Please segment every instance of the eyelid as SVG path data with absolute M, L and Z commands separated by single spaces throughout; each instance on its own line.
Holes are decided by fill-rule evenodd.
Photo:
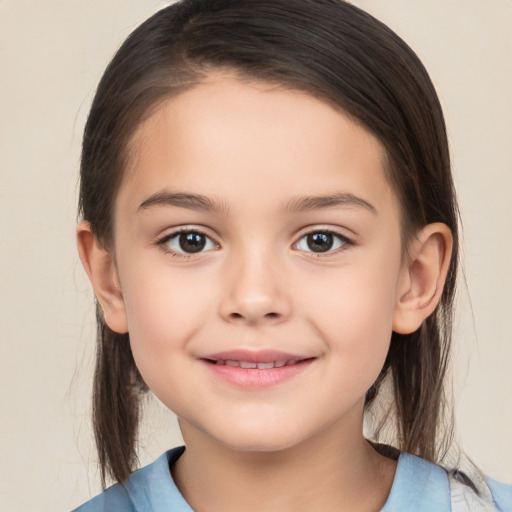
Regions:
M 310 257 L 319 258 L 332 256 L 347 249 L 351 246 L 356 245 L 353 239 L 340 230 L 330 227 L 325 227 L 321 226 L 312 226 L 304 229 L 298 237 L 292 247 L 306 254 Z M 323 252 L 318 252 L 302 250 L 297 248 L 300 241 L 311 234 L 315 234 L 318 233 L 324 233 L 333 235 L 342 241 L 342 246 L 336 249 Z
M 210 234 L 210 230 L 201 226 L 193 225 L 185 225 L 174 228 L 169 232 L 164 235 L 155 237 L 154 243 L 161 248 L 162 252 L 185 259 L 196 258 L 204 254 L 222 247 L 215 237 Z M 314 226 L 309 226 L 303 229 L 291 247 L 301 252 L 306 253 L 311 257 L 319 258 L 332 256 L 347 249 L 351 246 L 355 245 L 353 238 L 348 236 L 340 229 L 319 225 Z M 170 248 L 167 244 L 170 240 L 182 233 L 198 233 L 208 238 L 215 245 L 215 249 L 202 250 L 195 253 L 178 252 Z M 342 241 L 342 246 L 336 249 L 323 252 L 308 251 L 297 249 L 297 246 L 302 239 L 307 236 L 316 233 L 327 233 L 336 237 Z
M 164 253 L 184 259 L 196 258 L 206 253 L 210 252 L 214 249 L 202 250 L 195 253 L 189 253 L 176 251 L 171 248 L 168 244 L 169 241 L 183 233 L 196 233 L 204 236 L 210 240 L 215 245 L 215 250 L 221 247 L 217 240 L 212 235 L 208 233 L 206 229 L 199 226 L 191 225 L 186 225 L 175 228 L 163 235 L 155 238 L 154 242 Z

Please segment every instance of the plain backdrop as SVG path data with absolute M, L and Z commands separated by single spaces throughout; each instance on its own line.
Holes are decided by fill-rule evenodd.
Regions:
M 89 419 L 89 399 L 94 343 L 92 293 L 77 259 L 74 237 L 78 161 L 82 130 L 97 81 L 116 48 L 134 27 L 167 2 L 149 0 L 0 0 L 0 397 L 0 511 L 12 512 L 69 510 L 100 490 Z M 360 0 L 354 2 L 387 23 L 414 48 L 430 72 L 444 106 L 465 230 L 464 252 L 468 294 L 461 285 L 455 352 L 455 401 L 459 437 L 466 451 L 488 474 L 512 482 L 512 200 L 512 0 Z M 146 463 L 181 441 L 173 416 L 156 403 L 150 403 L 142 435 L 141 462 Z

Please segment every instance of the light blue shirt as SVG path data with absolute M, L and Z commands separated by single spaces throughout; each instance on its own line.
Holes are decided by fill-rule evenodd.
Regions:
M 151 464 L 133 473 L 122 485 L 116 484 L 75 510 L 74 512 L 194 512 L 180 493 L 173 480 L 169 468 L 181 455 L 185 448 L 179 447 L 166 452 Z M 401 453 L 399 457 L 394 480 L 388 499 L 381 512 L 451 512 L 450 487 L 446 471 L 439 466 L 409 454 Z M 487 483 L 493 495 L 495 505 L 500 512 L 512 512 L 512 486 L 507 485 L 488 479 Z

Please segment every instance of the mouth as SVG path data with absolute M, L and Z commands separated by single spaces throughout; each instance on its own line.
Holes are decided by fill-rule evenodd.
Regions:
M 300 355 L 274 351 L 262 351 L 256 352 L 241 350 L 211 354 L 200 359 L 215 377 L 243 389 L 258 389 L 272 387 L 300 374 L 317 358 Z
M 224 365 L 232 367 L 239 367 L 245 369 L 251 369 L 266 370 L 276 368 L 281 368 L 285 366 L 289 366 L 297 364 L 301 362 L 306 361 L 313 358 L 307 358 L 305 359 L 301 359 L 281 360 L 265 362 L 243 361 L 226 359 L 228 360 L 218 359 L 213 360 L 211 359 L 205 359 L 206 362 L 217 365 Z

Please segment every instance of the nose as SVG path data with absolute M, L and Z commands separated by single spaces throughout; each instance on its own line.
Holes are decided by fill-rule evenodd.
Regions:
M 226 262 L 226 267 L 224 272 L 223 291 L 219 306 L 220 314 L 226 321 L 251 325 L 255 326 L 261 324 L 275 324 L 280 323 L 288 319 L 291 313 L 291 303 L 289 293 L 289 289 L 285 286 L 282 266 L 269 255 L 253 253 L 249 255 L 239 255 L 235 261 Z

